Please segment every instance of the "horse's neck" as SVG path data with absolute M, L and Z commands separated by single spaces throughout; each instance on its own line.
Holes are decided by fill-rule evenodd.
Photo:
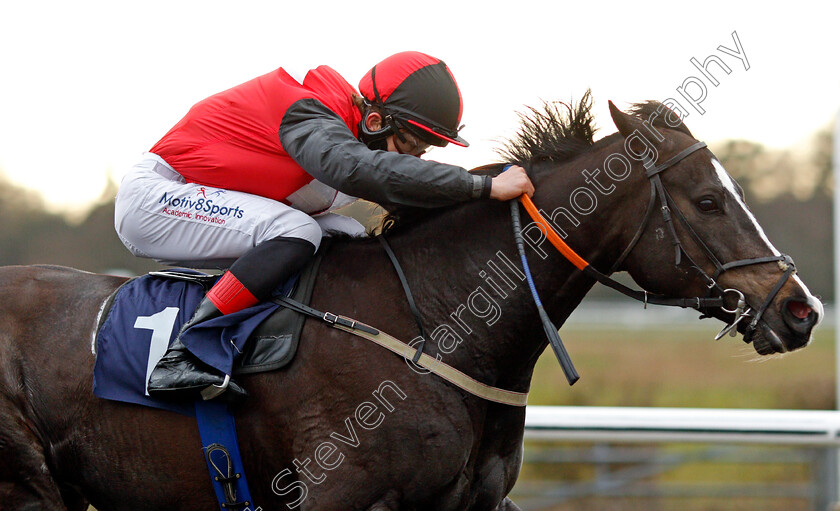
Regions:
M 410 280 L 429 338 L 425 351 L 485 382 L 507 388 L 523 390 L 528 388 L 534 365 L 547 344 L 535 305 L 523 273 L 519 255 L 515 247 L 509 205 L 497 203 L 470 204 L 425 222 L 390 240 Z M 547 309 L 559 326 L 580 302 L 593 284 L 570 265 L 562 264 L 556 254 L 552 254 L 544 261 L 532 252 L 529 256 L 539 292 L 546 299 Z
M 430 219 L 394 239 L 408 272 L 415 275 L 413 286 L 431 337 L 430 354 L 440 354 L 444 361 L 498 385 L 527 388 L 537 359 L 547 344 L 535 304 L 523 275 L 519 256 L 515 247 L 509 205 L 490 202 L 469 204 Z M 566 242 L 596 268 L 607 270 L 624 248 L 624 239 L 636 226 L 636 216 L 643 215 L 645 202 L 641 200 L 639 208 L 628 208 L 641 189 L 639 179 L 633 176 L 609 194 L 598 194 L 598 207 L 586 216 L 578 214 L 579 225 L 566 224 Z M 544 241 L 538 249 L 526 248 L 536 287 L 548 313 L 559 329 L 594 284 Z M 547 164 L 552 170 L 541 169 L 534 200 L 548 215 L 562 207 L 570 208 L 569 201 L 571 192 L 587 184 L 581 170 L 601 168 L 606 156 L 616 149 L 613 143 L 607 143 L 588 154 L 564 164 Z M 527 216 L 522 219 L 525 227 L 531 222 Z
M 521 390 L 528 388 L 534 365 L 547 344 L 538 313 L 523 273 L 519 255 L 515 245 L 509 204 L 492 201 L 470 203 L 432 215 L 412 226 L 400 228 L 387 236 L 408 279 L 423 320 L 428 340 L 424 351 L 486 383 Z M 538 250 L 526 248 L 537 290 L 555 325 L 559 328 L 595 283 L 563 259 L 546 240 Z M 623 192 L 618 191 L 572 229 L 567 227 L 566 240 L 579 254 L 602 270 L 623 248 L 619 239 L 628 226 L 627 214 L 616 207 Z M 563 206 L 568 207 L 569 194 L 584 183 L 580 170 L 599 167 L 612 147 L 606 146 L 591 156 L 568 163 L 569 169 L 555 163 L 553 170 L 539 170 L 535 203 L 548 214 Z M 381 279 L 393 279 L 388 296 L 378 296 L 371 302 L 385 308 L 382 312 L 405 311 L 406 299 L 398 289 L 392 268 L 382 267 L 373 272 L 366 272 L 369 285 L 365 293 L 375 293 Z M 380 248 L 376 244 L 365 243 L 357 247 L 342 246 L 341 267 L 365 265 L 372 260 L 384 261 L 382 257 L 371 255 Z M 531 220 L 524 216 L 523 225 L 528 225 Z M 409 316 L 401 324 L 412 324 Z M 412 329 L 403 335 L 415 335 Z

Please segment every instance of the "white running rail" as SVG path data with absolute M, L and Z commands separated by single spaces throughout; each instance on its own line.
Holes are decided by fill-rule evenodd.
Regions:
M 529 406 L 526 410 L 525 438 L 567 441 L 620 442 L 647 442 L 766 443 L 780 445 L 803 445 L 833 447 L 840 447 L 840 411 L 776 410 L 669 408 Z

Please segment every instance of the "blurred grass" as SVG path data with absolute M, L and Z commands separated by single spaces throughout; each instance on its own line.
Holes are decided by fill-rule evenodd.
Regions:
M 708 323 L 687 325 L 683 330 L 674 327 L 637 329 L 572 326 L 561 329 L 561 335 L 582 379 L 570 389 L 551 349 L 539 359 L 533 377 L 529 405 L 620 406 L 724 408 L 807 409 L 835 409 L 835 353 L 834 328 L 818 329 L 810 345 L 796 352 L 762 358 L 738 337 L 713 340 L 718 324 Z M 639 482 L 649 488 L 672 488 L 682 485 L 694 490 L 707 486 L 706 496 L 680 497 L 675 496 L 641 497 L 580 496 L 555 505 L 536 505 L 525 497 L 535 485 L 563 486 L 593 482 L 595 466 L 573 462 L 557 464 L 530 463 L 526 462 L 511 497 L 526 509 L 561 511 L 594 510 L 697 511 L 776 510 L 794 511 L 811 509 L 808 499 L 763 495 L 761 489 L 779 485 L 808 485 L 814 476 L 805 465 L 753 463 L 688 462 Z M 663 444 L 643 447 L 659 454 L 684 454 L 711 447 L 700 444 Z M 525 452 L 533 453 L 564 446 L 570 449 L 591 449 L 594 444 L 584 443 L 557 444 L 528 441 Z M 753 485 L 758 494 L 751 497 L 727 495 L 727 485 Z M 750 449 L 775 449 L 770 446 L 755 446 Z
M 561 335 L 581 377 L 573 387 L 569 387 L 552 351 L 548 349 L 537 362 L 528 405 L 620 406 L 796 409 L 835 409 L 835 362 L 834 329 L 818 328 L 810 345 L 793 353 L 762 358 L 739 338 L 726 337 L 714 342 L 717 323 L 702 327 L 647 329 L 643 330 L 573 327 L 561 329 Z

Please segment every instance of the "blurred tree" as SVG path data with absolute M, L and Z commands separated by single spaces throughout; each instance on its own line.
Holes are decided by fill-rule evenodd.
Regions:
M 95 272 L 109 272 L 116 271 L 138 274 L 160 267 L 158 263 L 138 258 L 129 253 L 118 239 L 113 227 L 115 185 L 111 184 L 103 197 L 91 210 L 81 223 L 71 223 L 63 216 L 45 211 L 43 202 L 37 194 L 12 184 L 0 175 L 0 214 L 5 220 L 0 236 L 0 265 L 29 264 L 58 264 Z
M 816 189 L 816 193 L 821 194 L 827 197 L 832 197 L 834 188 L 833 161 L 833 126 L 820 131 L 814 136 L 812 150 L 812 163 L 817 168 Z
M 790 254 L 796 260 L 798 271 L 813 293 L 825 299 L 833 300 L 833 274 L 832 201 L 833 182 L 831 129 L 823 129 L 814 136 L 805 150 L 769 150 L 753 142 L 737 140 L 713 145 L 713 151 L 727 170 L 744 189 L 748 204 L 770 239 L 780 251 Z
M 832 156 L 832 130 L 827 128 L 814 135 L 810 147 L 802 151 L 770 150 L 758 143 L 742 140 L 732 140 L 713 145 L 712 149 L 727 169 L 744 188 L 748 203 L 769 237 L 779 249 L 793 256 L 804 280 L 814 293 L 833 300 L 833 261 L 831 199 L 833 189 Z M 157 262 L 135 257 L 126 250 L 114 232 L 113 223 L 115 184 L 110 181 L 99 201 L 81 222 L 70 222 L 63 216 L 47 212 L 41 199 L 37 194 L 11 184 L 0 174 L 0 214 L 5 220 L 0 235 L 0 264 L 60 264 L 96 272 L 122 271 L 139 274 L 161 267 Z M 359 203 L 348 208 L 344 212 L 358 218 L 371 227 L 377 223 L 381 211 L 368 203 Z M 615 292 L 597 288 L 593 293 L 599 298 L 621 299 Z

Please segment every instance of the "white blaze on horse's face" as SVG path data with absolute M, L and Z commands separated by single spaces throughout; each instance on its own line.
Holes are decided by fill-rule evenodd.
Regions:
M 781 253 L 773 246 L 755 217 L 743 201 L 740 195 L 736 189 L 732 179 L 719 161 L 714 157 L 711 162 L 716 172 L 717 177 L 724 188 L 729 192 L 751 221 L 758 232 L 761 238 L 766 244 L 774 256 L 779 256 Z
M 711 162 L 717 177 L 723 187 L 733 198 L 750 220 L 761 238 L 766 244 L 768 249 L 776 256 L 781 254 L 770 241 L 755 217 L 744 202 L 739 194 L 731 177 L 720 162 L 716 158 L 712 158 Z M 823 305 L 820 300 L 813 296 L 799 276 L 794 274 L 792 277 L 797 284 L 802 288 L 807 297 L 807 303 L 812 309 L 818 313 L 820 322 L 824 315 Z

